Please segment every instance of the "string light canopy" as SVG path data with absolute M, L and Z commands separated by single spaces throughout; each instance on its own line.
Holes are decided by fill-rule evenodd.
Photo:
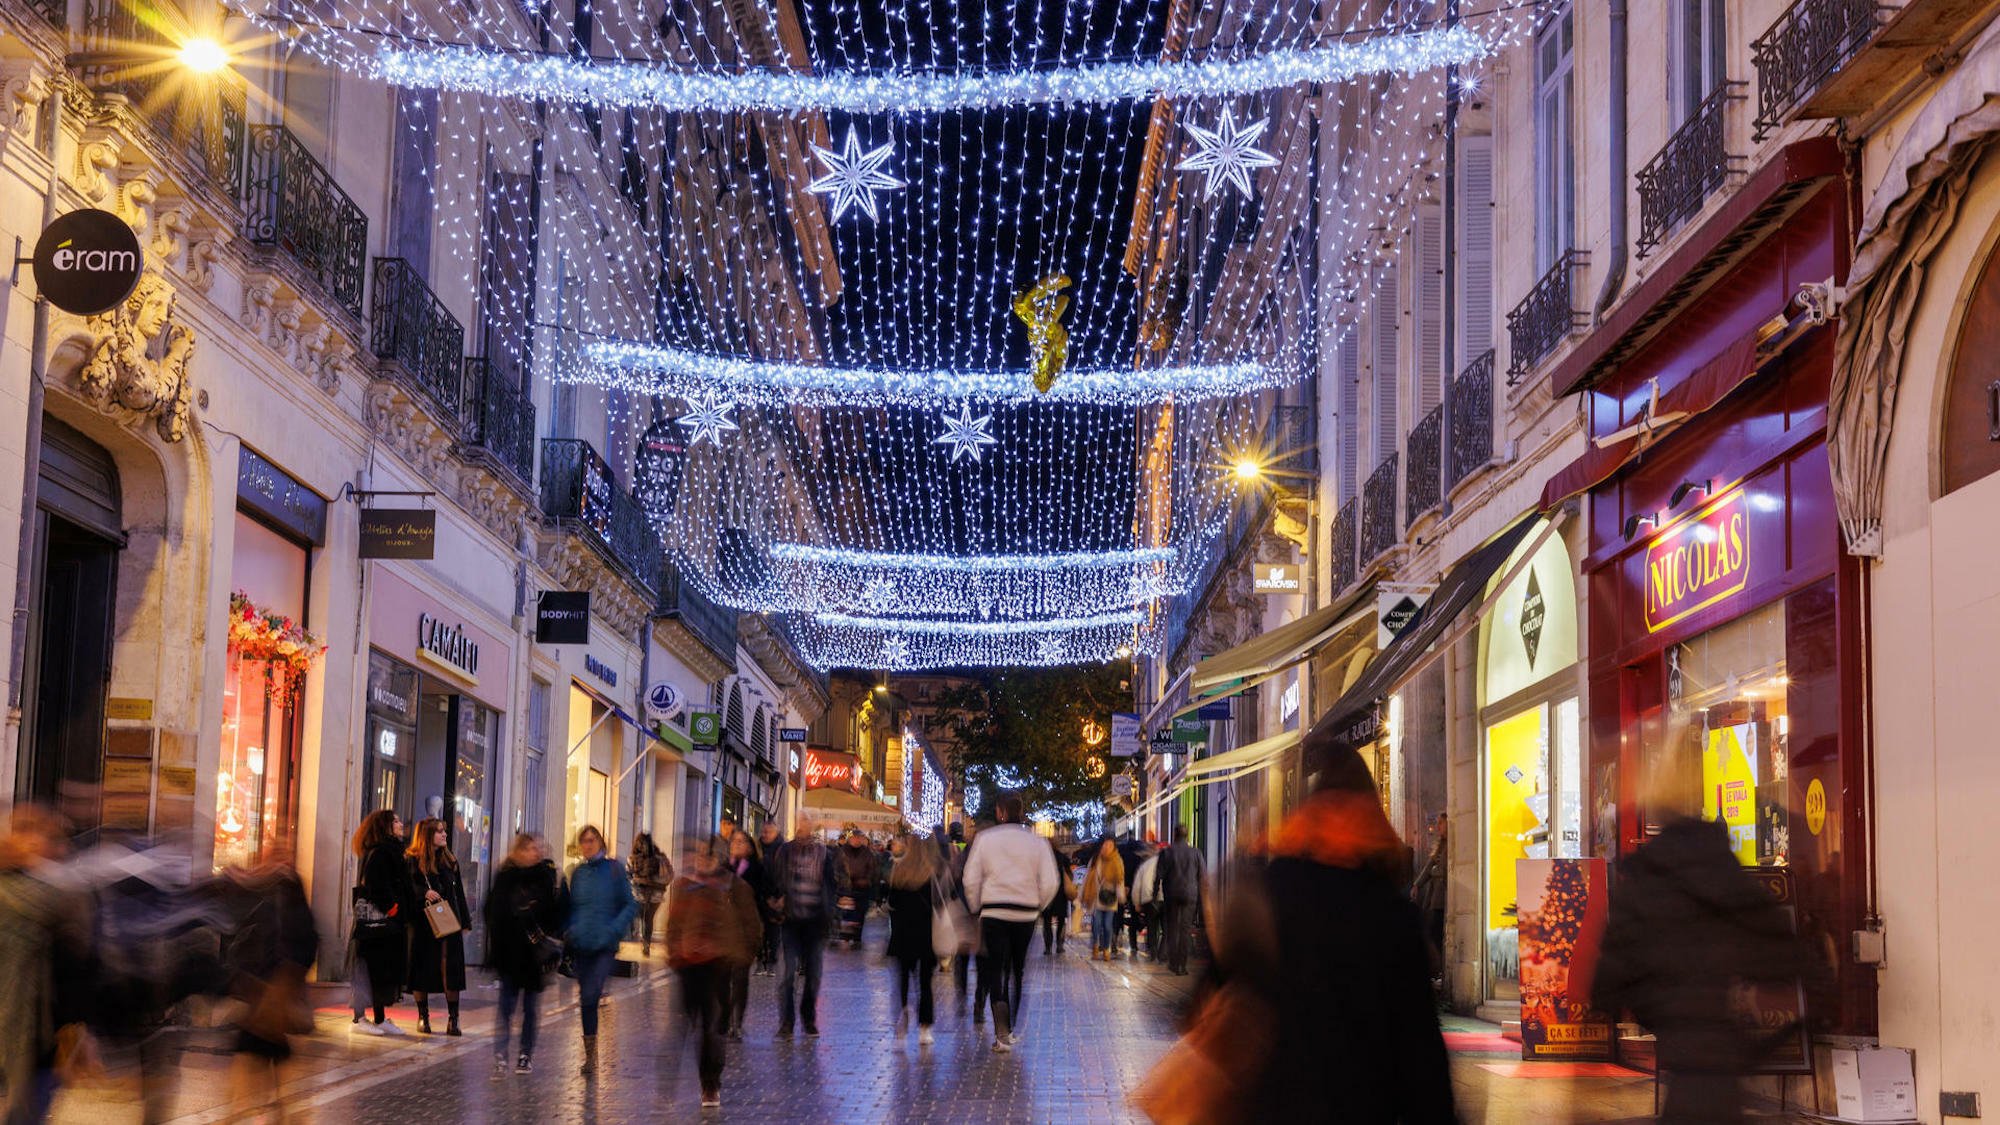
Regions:
M 750 0 L 723 8 L 681 0 L 642 13 L 605 0 L 538 6 L 480 0 L 419 10 L 396 0 L 320 0 L 308 22 L 290 0 L 239 0 L 242 13 L 278 33 L 283 66 L 317 64 L 395 84 L 397 151 L 434 153 L 434 178 L 424 179 L 447 261 L 486 319 L 473 333 L 488 360 L 561 381 L 547 411 L 603 452 L 598 490 L 633 490 L 685 577 L 717 601 L 784 614 L 807 659 L 821 666 L 912 668 L 1101 660 L 1159 644 L 1150 607 L 1185 590 L 1228 517 L 1236 486 L 1213 467 L 1257 436 L 1262 399 L 1313 369 L 1325 332 L 1313 290 L 1352 295 L 1427 188 L 1447 66 L 1474 66 L 1528 27 L 1530 5 L 1467 3 L 1468 19 L 1379 21 L 1379 5 L 1260 0 L 1253 20 L 1230 8 L 1132 0 L 1022 6 L 1012 0 Z M 1017 295 L 1062 279 L 1061 370 L 1013 310 Z M 1340 154 L 1316 195 L 1313 162 L 1321 145 Z

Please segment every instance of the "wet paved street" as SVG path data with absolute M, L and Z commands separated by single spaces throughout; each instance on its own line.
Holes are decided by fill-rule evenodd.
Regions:
M 673 978 L 656 957 L 636 979 L 615 980 L 603 1018 L 600 1074 L 592 1081 L 577 1074 L 582 1051 L 571 984 L 550 991 L 533 1075 L 492 1077 L 490 1042 L 492 991 L 482 979 L 467 1001 L 465 1038 L 351 1036 L 338 989 L 321 993 L 320 1034 L 302 1038 L 286 1076 L 287 1121 L 341 1125 L 518 1122 L 528 1125 L 675 1121 L 1095 1123 L 1138 1121 L 1124 1097 L 1173 1041 L 1173 1018 L 1188 983 L 1143 962 L 1092 963 L 1086 957 L 1030 958 L 1025 1038 L 1013 1054 L 992 1053 L 989 1027 L 974 1028 L 941 975 L 936 1043 L 920 1048 L 914 1031 L 894 1037 L 894 969 L 879 953 L 880 935 L 869 953 L 829 949 L 821 1005 L 821 1038 L 776 1039 L 775 978 L 754 978 L 746 1042 L 730 1045 L 721 1111 L 700 1109 L 692 1046 L 684 1037 Z M 1635 1121 L 1651 1110 L 1651 1079 L 1613 1066 L 1570 1068 L 1519 1062 L 1518 1045 L 1501 1038 L 1493 1025 L 1446 1018 L 1458 1108 L 1467 1125 Z M 161 1119 L 189 1125 L 264 1118 L 231 1104 L 228 1054 L 196 1046 L 182 1056 L 179 1082 Z M 57 1121 L 105 1125 L 140 1120 L 136 1089 L 112 1084 L 62 1093 Z M 395 1018 L 414 1027 L 414 1014 L 405 1008 Z

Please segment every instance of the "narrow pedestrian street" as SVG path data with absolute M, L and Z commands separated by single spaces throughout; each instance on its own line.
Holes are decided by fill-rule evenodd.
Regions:
M 494 990 L 481 981 L 468 996 L 465 1037 L 351 1037 L 344 1012 L 321 1008 L 316 1035 L 301 1040 L 286 1077 L 287 1121 L 331 1125 L 425 1122 L 618 1123 L 669 1120 L 823 1122 L 1085 1123 L 1141 1121 L 1125 1097 L 1173 1042 L 1173 1021 L 1192 978 L 1175 978 L 1146 960 L 1093 963 L 1073 944 L 1065 957 L 1031 956 L 1024 1040 L 1011 1055 L 991 1051 L 990 1025 L 974 1027 L 941 973 L 935 1044 L 919 1047 L 915 1031 L 894 1037 L 894 974 L 872 933 L 868 953 L 828 949 L 819 1039 L 775 1037 L 775 977 L 753 977 L 747 1039 L 730 1047 L 721 1110 L 700 1110 L 692 1047 L 683 1037 L 673 976 L 656 957 L 634 979 L 615 982 L 603 1014 L 601 1072 L 594 1081 L 582 1078 L 573 985 L 550 991 L 533 1074 L 493 1077 L 489 1048 Z M 1652 1105 L 1649 1077 L 1611 1064 L 1521 1063 L 1519 1046 L 1493 1025 L 1448 1015 L 1444 1022 L 1460 1115 L 1466 1123 L 1621 1122 L 1647 1119 Z M 227 1097 L 228 1055 L 192 1048 L 184 1054 L 167 1121 L 185 1125 L 263 1118 Z M 116 1082 L 63 1093 L 54 1120 L 79 1125 L 111 1125 L 140 1119 L 133 1087 Z M 415 1012 L 399 1008 L 391 1018 L 414 1029 Z

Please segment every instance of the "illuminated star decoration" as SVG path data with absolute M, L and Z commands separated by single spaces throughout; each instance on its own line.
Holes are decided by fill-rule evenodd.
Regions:
M 895 584 L 886 578 L 878 577 L 868 581 L 862 595 L 864 601 L 870 608 L 879 610 L 891 602 L 896 596 Z
M 836 222 L 852 207 L 858 204 L 871 220 L 879 217 L 874 192 L 900 189 L 907 185 L 881 169 L 893 155 L 893 143 L 863 153 L 855 128 L 850 127 L 842 151 L 837 153 L 815 145 L 811 146 L 816 158 L 827 168 L 827 174 L 811 182 L 807 188 L 813 193 L 833 195 L 833 218 Z
M 910 656 L 909 643 L 906 638 L 899 636 L 889 636 L 882 645 L 882 659 L 885 666 L 896 667 L 906 662 Z
M 1046 663 L 1052 664 L 1060 662 L 1064 658 L 1065 646 L 1063 640 L 1057 636 L 1044 636 L 1037 641 L 1036 652 L 1038 659 Z
M 970 456 L 976 463 L 982 459 L 982 446 L 999 444 L 988 431 L 993 417 L 989 414 L 975 418 L 970 413 L 970 404 L 962 402 L 959 416 L 945 415 L 943 419 L 947 427 L 946 433 L 932 440 L 934 444 L 949 444 L 953 446 L 952 459 L 954 463 L 963 456 Z
M 712 395 L 699 395 L 689 399 L 690 413 L 677 418 L 677 424 L 690 430 L 690 444 L 695 445 L 705 441 L 719 446 L 723 431 L 736 431 L 739 427 L 727 417 L 736 404 L 723 401 Z
M 1278 159 L 1253 146 L 1268 127 L 1269 120 L 1261 120 L 1240 129 L 1234 120 L 1232 111 L 1225 107 L 1214 131 L 1204 129 L 1189 122 L 1184 126 L 1200 146 L 1200 150 L 1177 165 L 1178 169 L 1208 173 L 1204 196 L 1213 195 L 1220 184 L 1226 182 L 1234 186 L 1245 199 L 1252 197 L 1254 192 L 1251 174 L 1254 170 L 1278 165 Z

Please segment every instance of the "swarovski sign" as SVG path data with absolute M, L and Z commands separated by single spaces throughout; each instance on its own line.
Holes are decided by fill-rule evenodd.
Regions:
M 1262 594 L 1298 594 L 1302 589 L 1301 568 L 1296 564 L 1276 564 L 1260 563 L 1255 566 L 1253 577 L 1253 591 Z

